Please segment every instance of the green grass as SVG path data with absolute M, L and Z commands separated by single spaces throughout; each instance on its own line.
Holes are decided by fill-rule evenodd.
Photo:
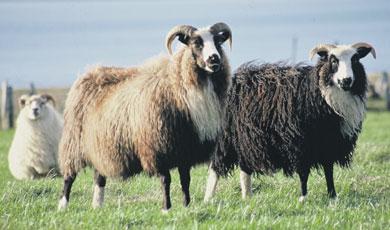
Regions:
M 220 181 L 217 194 L 211 203 L 205 205 L 202 201 L 207 173 L 207 166 L 193 168 L 191 188 L 192 200 L 189 208 L 182 207 L 180 186 L 177 171 L 173 171 L 172 186 L 171 190 L 173 207 L 167 215 L 160 212 L 162 197 L 158 178 L 143 175 L 137 176 L 127 181 L 108 180 L 105 206 L 97 211 L 91 208 L 92 192 L 92 174 L 90 169 L 80 173 L 74 184 L 68 209 L 64 212 L 57 212 L 57 204 L 62 186 L 62 178 L 35 180 L 37 181 L 17 181 L 12 178 L 8 169 L 7 155 L 14 131 L 0 132 L 0 227 L 7 229 L 122 229 L 126 228 L 209 229 L 235 229 L 239 228 L 260 229 L 390 229 L 390 112 L 368 112 L 363 130 L 359 139 L 352 168 L 343 170 L 336 166 L 335 179 L 338 200 L 327 199 L 325 180 L 322 172 L 313 171 L 309 179 L 309 196 L 305 203 L 299 203 L 299 181 L 297 177 L 287 178 L 280 173 L 272 177 L 266 176 L 256 178 L 253 183 L 254 195 L 250 200 L 242 201 L 240 195 L 238 172 L 232 177 Z

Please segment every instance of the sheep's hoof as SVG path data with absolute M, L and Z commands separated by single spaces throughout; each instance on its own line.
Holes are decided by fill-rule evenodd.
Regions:
M 168 214 L 169 213 L 169 209 L 161 209 L 161 212 L 164 214 Z
M 329 201 L 330 203 L 331 204 L 336 205 L 338 202 L 338 197 L 336 196 L 332 197 L 331 197 Z
M 214 192 L 206 191 L 203 201 L 204 203 L 208 203 L 211 202 L 214 196 Z
M 307 196 L 300 196 L 299 198 L 299 202 L 302 203 L 306 200 Z
M 68 205 L 68 202 L 66 198 L 64 197 L 63 196 L 59 202 L 58 207 L 59 212 L 60 211 L 65 210 Z
M 103 204 L 99 202 L 93 202 L 92 205 L 93 209 L 98 209 L 103 207 Z
M 213 199 L 211 197 L 204 197 L 203 203 L 204 201 L 204 203 L 208 203 Z
M 253 194 L 251 193 L 253 192 L 246 192 L 242 193 L 242 199 L 245 200 L 250 200 Z

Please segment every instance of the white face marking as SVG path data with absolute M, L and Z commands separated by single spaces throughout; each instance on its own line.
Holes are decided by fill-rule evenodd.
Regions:
M 351 85 L 353 84 L 354 79 L 351 62 L 351 57 L 357 52 L 355 48 L 347 45 L 338 45 L 337 47 L 330 50 L 328 55 L 333 55 L 339 59 L 339 65 L 338 70 L 333 77 L 333 81 L 335 82 L 335 86 L 330 86 L 322 87 L 321 90 L 322 95 L 327 103 L 333 110 L 338 115 L 343 118 L 341 125 L 341 131 L 342 135 L 346 138 L 351 138 L 356 135 L 360 131 L 362 123 L 364 119 L 365 109 L 365 94 L 363 98 L 352 94 L 348 91 L 346 91 L 341 88 L 335 79 L 340 79 L 344 78 L 349 75 L 353 79 Z
M 219 53 L 215 45 L 214 40 L 214 36 L 210 33 L 209 28 L 204 28 L 206 29 L 202 29 L 198 30 L 198 33 L 201 38 L 202 38 L 203 42 L 203 48 L 202 53 L 203 61 L 206 63 L 210 56 L 211 57 L 213 55 L 217 55 L 219 59 L 220 57 Z M 213 72 L 212 68 L 211 70 L 206 64 L 206 70 L 212 72 Z
M 328 56 L 333 55 L 339 60 L 337 72 L 334 75 L 332 79 L 335 84 L 336 85 L 340 87 L 339 82 L 342 82 L 344 79 L 351 78 L 352 80 L 350 85 L 351 87 L 354 81 L 354 76 L 352 68 L 352 64 L 351 60 L 352 56 L 356 54 L 356 49 L 351 47 L 352 46 L 336 46 L 338 47 L 331 50 L 330 51 Z
M 41 100 L 39 99 L 34 99 L 36 98 L 32 99 L 29 105 L 29 110 L 28 117 L 32 120 L 34 120 L 38 118 L 41 112 Z

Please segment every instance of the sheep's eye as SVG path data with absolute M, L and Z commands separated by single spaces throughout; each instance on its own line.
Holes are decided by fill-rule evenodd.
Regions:
M 337 60 L 333 58 L 331 61 L 331 65 L 333 70 L 335 70 L 338 66 L 338 61 Z
M 215 39 L 215 43 L 218 45 L 222 45 L 224 41 L 224 38 L 221 36 L 216 36 Z
M 194 43 L 195 48 L 200 49 L 203 47 L 203 46 L 200 40 L 195 40 Z

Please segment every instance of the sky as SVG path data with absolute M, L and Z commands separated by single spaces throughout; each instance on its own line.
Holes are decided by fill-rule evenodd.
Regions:
M 147 0 L 127 1 L 123 0 L 105 1 L 92 0 L 86 1 L 64 1 L 59 0 L 49 1 L 16 0 L 12 1 L 2 0 L 0 4 L 0 81 L 6 80 L 17 88 L 27 88 L 32 81 L 37 88 L 58 87 L 69 87 L 79 75 L 83 73 L 89 66 L 97 65 L 120 66 L 135 66 L 154 56 L 165 53 L 164 40 L 167 32 L 174 26 L 180 24 L 189 24 L 199 28 L 222 21 L 231 27 L 233 34 L 233 46 L 231 51 L 226 47 L 233 70 L 241 64 L 255 59 L 262 62 L 292 61 L 292 41 L 296 39 L 297 45 L 296 61 L 315 65 L 315 60 L 309 60 L 308 54 L 311 48 L 320 43 L 332 43 L 347 44 L 364 41 L 376 47 L 377 60 L 369 56 L 362 60 L 367 73 L 390 71 L 390 0 L 328 0 L 324 1 L 310 0 L 199 0 L 195 1 L 175 0 L 166 1 L 158 0 Z

